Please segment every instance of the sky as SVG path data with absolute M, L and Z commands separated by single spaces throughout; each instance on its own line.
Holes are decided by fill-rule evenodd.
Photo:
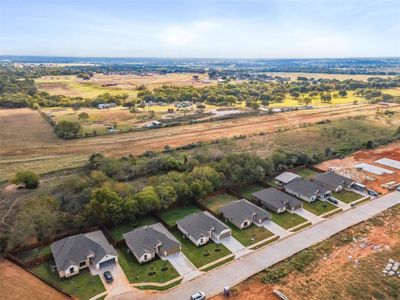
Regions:
M 400 0 L 200 0 L 4 0 L 0 0 L 0 55 L 33 55 L 56 56 L 107 57 L 155 57 L 204 58 L 303 58 L 400 56 Z

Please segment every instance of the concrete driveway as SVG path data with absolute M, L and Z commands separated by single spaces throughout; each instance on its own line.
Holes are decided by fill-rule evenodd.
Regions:
M 115 263 L 102 268 L 98 272 L 92 265 L 90 268 L 90 272 L 94 275 L 98 274 L 107 292 L 107 298 L 111 297 L 128 292 L 132 292 L 133 288 L 131 287 L 129 282 L 122 269 L 118 263 Z M 113 283 L 107 283 L 103 275 L 105 271 L 110 271 L 113 277 Z
M 247 251 L 246 247 L 243 245 L 237 240 L 232 236 L 230 236 L 220 240 L 219 243 L 223 244 L 229 250 L 236 255 L 234 256 L 237 257 L 244 255 Z
M 308 220 L 309 222 L 310 220 L 312 224 L 315 224 L 324 220 L 320 217 L 308 211 L 303 208 L 298 208 L 300 209 L 295 210 L 295 213 Z
M 285 237 L 291 234 L 292 233 L 287 230 L 286 230 L 275 223 L 269 220 L 262 222 L 262 226 L 276 235 L 277 235 L 281 238 Z
M 167 256 L 166 258 L 173 266 L 180 275 L 183 276 L 183 281 L 187 281 L 192 279 L 197 276 L 199 276 L 202 272 L 197 269 L 182 252 L 178 252 Z

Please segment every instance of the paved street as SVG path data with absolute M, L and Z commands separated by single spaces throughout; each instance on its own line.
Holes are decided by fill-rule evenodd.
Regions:
M 188 299 L 192 293 L 200 290 L 205 292 L 208 297 L 222 292 L 223 286 L 232 286 L 276 263 L 285 259 L 310 246 L 322 241 L 343 230 L 370 218 L 379 213 L 397 204 L 400 204 L 400 192 L 394 192 L 387 195 L 359 206 L 340 214 L 334 216 L 323 222 L 320 222 L 296 234 L 291 235 L 269 246 L 250 253 L 247 255 L 231 263 L 209 272 L 188 282 L 183 283 L 167 292 L 144 295 L 137 295 L 137 297 L 130 299 L 155 299 L 159 300 L 182 299 Z M 115 297 L 112 299 L 128 299 L 123 297 Z

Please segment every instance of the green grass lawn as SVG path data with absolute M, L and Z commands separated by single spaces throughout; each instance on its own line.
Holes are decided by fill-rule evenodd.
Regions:
M 50 244 L 46 246 L 40 247 L 29 250 L 27 250 L 17 253 L 17 255 L 16 256 L 26 262 L 31 261 L 39 257 L 51 254 Z
M 226 247 L 221 244 L 217 244 L 211 241 L 205 245 L 198 247 L 191 242 L 190 240 L 183 237 L 181 232 L 177 231 L 172 232 L 182 245 L 182 251 L 193 264 L 198 268 L 221 258 L 232 253 Z M 210 255 L 205 256 L 204 253 L 208 253 Z
M 115 241 L 118 241 L 123 240 L 123 234 L 128 232 L 136 228 L 147 225 L 151 225 L 157 223 L 158 221 L 154 218 L 150 216 L 149 216 L 138 219 L 134 222 L 128 223 L 123 224 L 108 230 L 110 234 Z
M 348 204 L 360 199 L 364 197 L 363 196 L 354 192 L 345 190 L 343 190 L 338 193 L 334 192 L 332 194 L 333 197 L 343 202 Z
M 251 194 L 255 192 L 259 191 L 263 189 L 265 189 L 266 188 L 260 185 L 254 184 L 239 189 L 239 191 L 246 199 L 251 200 Z
M 318 216 L 329 212 L 335 209 L 337 209 L 337 207 L 330 203 L 326 201 L 322 201 L 318 200 L 312 203 L 306 202 L 304 200 L 303 204 L 303 208 L 314 214 Z
M 128 254 L 126 246 L 121 248 L 117 249 L 120 266 L 121 266 L 130 283 L 151 282 L 163 283 L 173 279 L 179 276 L 178 272 L 174 268 L 169 262 L 158 259 L 143 264 L 139 264 L 133 254 Z M 167 268 L 167 270 L 163 270 L 163 268 Z M 151 272 L 155 272 L 155 274 L 151 274 Z
M 173 226 L 175 225 L 177 220 L 181 219 L 186 216 L 190 214 L 200 212 L 201 210 L 195 206 L 191 205 L 185 205 L 187 206 L 174 207 L 176 208 L 169 209 L 160 213 L 159 215 L 161 219 L 165 221 L 168 225 Z
M 31 269 L 32 271 L 40 277 L 45 279 L 63 290 L 69 294 L 77 297 L 80 299 L 89 299 L 92 297 L 105 291 L 103 284 L 98 276 L 92 276 L 88 269 L 81 270 L 79 274 L 66 279 L 61 280 L 58 275 L 57 271 L 52 271 L 50 266 L 54 265 L 54 261 L 50 261 L 36 266 Z
M 247 228 L 242 230 L 238 228 L 230 222 L 226 222 L 227 225 L 231 227 L 233 237 L 239 241 L 242 244 L 247 247 L 253 244 L 273 236 L 274 234 L 268 230 L 263 227 L 259 227 L 255 225 L 251 225 L 251 226 Z
M 267 177 L 265 180 L 265 182 L 269 185 L 273 187 L 278 188 L 280 187 L 275 181 L 274 177 Z
M 306 219 L 294 213 L 285 212 L 280 214 L 276 214 L 276 213 L 269 211 L 272 215 L 272 221 L 274 222 L 285 229 L 289 229 L 291 228 L 307 221 Z
M 292 172 L 300 176 L 305 179 L 309 179 L 313 177 L 319 173 L 309 168 L 301 168 L 294 171 Z
M 206 207 L 212 211 L 216 213 L 219 213 L 219 208 L 233 201 L 238 200 L 237 197 L 227 193 L 222 193 L 224 194 L 218 194 L 199 201 L 202 205 Z

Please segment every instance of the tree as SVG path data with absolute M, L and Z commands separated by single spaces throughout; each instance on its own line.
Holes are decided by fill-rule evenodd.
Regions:
M 346 97 L 347 95 L 347 91 L 345 90 L 340 90 L 338 93 L 340 97 Z
M 294 92 L 291 92 L 291 96 L 296 99 L 298 99 L 300 97 L 300 93 L 296 91 L 292 91 Z
M 309 97 L 305 97 L 304 100 L 303 99 L 305 105 L 308 106 L 312 101 L 313 100 Z
M 82 112 L 78 114 L 78 119 L 84 121 L 88 119 L 89 117 L 88 113 L 84 112 Z
M 116 192 L 112 190 L 108 187 L 102 187 L 104 188 L 96 189 L 92 194 L 88 206 L 90 210 L 90 213 L 94 215 L 98 221 L 105 223 L 109 223 L 118 224 L 122 222 L 127 216 L 126 203 Z
M 56 124 L 56 125 L 54 129 L 57 136 L 57 137 L 65 139 L 76 138 L 79 133 L 81 129 L 81 125 L 77 122 L 72 122 L 64 120 L 63 120 Z
M 23 183 L 27 189 L 34 189 L 38 187 L 39 183 L 39 176 L 35 173 L 33 171 L 25 170 L 27 171 L 23 171 L 17 172 L 13 180 L 12 181 L 13 183 L 18 184 Z

